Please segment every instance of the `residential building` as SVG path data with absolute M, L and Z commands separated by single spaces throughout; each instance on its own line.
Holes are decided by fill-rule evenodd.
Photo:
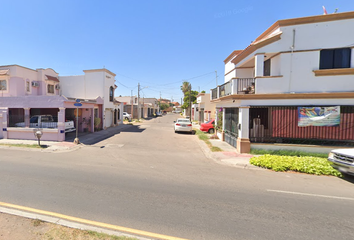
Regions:
M 93 69 L 89 70 L 83 70 L 84 75 L 70 76 L 59 76 L 59 79 L 62 86 L 62 95 L 70 98 L 87 99 L 93 99 L 99 96 L 103 99 L 104 103 L 102 109 L 97 108 L 93 109 L 94 112 L 92 113 L 93 119 L 102 117 L 103 127 L 105 129 L 109 127 L 115 126 L 122 122 L 123 118 L 122 116 L 123 112 L 123 104 L 115 100 L 114 92 L 117 87 L 115 84 L 115 78 L 116 74 L 113 73 L 107 69 Z
M 349 143 L 354 141 L 354 108 L 353 104 L 354 92 L 354 35 L 350 29 L 354 29 L 354 12 L 340 13 L 281 20 L 277 21 L 252 42 L 249 46 L 242 50 L 233 51 L 225 60 L 225 74 L 224 83 L 211 91 L 211 99 L 216 105 L 217 110 L 223 110 L 223 127 L 225 134 L 225 141 L 236 147 L 239 152 L 249 152 L 251 147 L 258 147 L 262 143 L 313 143 L 320 144 Z M 333 121 L 324 114 L 329 109 L 339 112 L 337 125 L 332 125 Z M 306 125 L 302 124 L 304 110 L 310 116 Z M 310 122 L 321 120 L 317 125 Z M 320 118 L 328 120 L 327 124 Z
M 75 120 L 75 110 L 78 109 L 80 122 L 80 126 L 74 126 L 83 131 L 83 129 L 94 132 L 94 121 L 88 121 L 90 115 L 89 112 L 93 112 L 93 109 L 102 109 L 103 103 L 103 99 L 98 95 L 89 99 L 82 99 L 82 107 L 73 106 L 77 98 L 69 98 L 61 94 L 62 89 L 59 74 L 52 69 L 32 69 L 17 65 L 7 65 L 5 66 L 0 66 L 0 84 L 1 88 L 0 107 L 0 138 L 17 139 L 36 139 L 33 130 L 35 129 L 29 127 L 31 117 L 38 115 L 51 115 L 57 123 L 55 127 L 42 129 L 43 134 L 41 140 L 61 141 L 65 140 L 65 121 L 70 120 Z M 16 127 L 16 124 L 22 122 L 24 127 Z
M 140 105 L 139 105 L 141 113 L 140 116 L 143 118 L 153 117 L 151 116 L 158 111 L 158 102 L 156 98 L 144 98 L 144 97 L 139 99 Z M 122 102 L 124 106 L 124 112 L 126 112 L 130 114 L 132 114 L 132 118 L 138 118 L 138 97 L 136 96 L 121 96 L 114 98 L 118 101 Z
M 212 119 L 215 119 L 215 115 L 216 105 L 215 103 L 210 101 L 210 94 L 203 93 L 199 93 L 196 100 L 198 104 L 193 104 L 192 107 L 192 120 L 197 121 L 200 123 L 203 123 Z

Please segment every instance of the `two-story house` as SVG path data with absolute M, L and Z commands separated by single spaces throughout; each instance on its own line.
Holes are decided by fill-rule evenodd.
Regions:
M 31 117 L 38 115 L 51 115 L 57 124 L 53 124 L 53 128 L 42 128 L 43 133 L 42 140 L 62 141 L 65 140 L 65 121 L 75 119 L 75 109 L 78 109 L 74 105 L 76 98 L 68 98 L 62 94 L 61 83 L 59 79 L 59 74 L 52 69 L 37 69 L 35 70 L 17 65 L 9 65 L 5 66 L 0 66 L 0 123 L 0 138 L 17 139 L 36 139 L 33 132 L 34 129 L 30 127 L 31 123 Z M 96 108 L 102 108 L 104 102 L 98 95 L 91 99 L 82 99 L 82 105 L 79 110 L 84 113 L 80 117 L 80 124 L 87 113 L 91 112 Z M 90 122 L 86 121 L 84 127 L 83 123 L 80 127 L 89 129 L 94 132 L 94 121 Z
M 225 134 L 225 141 L 236 147 L 239 152 L 249 152 L 252 143 L 311 143 L 322 144 L 345 143 L 353 142 L 354 138 L 354 38 L 354 11 L 334 14 L 280 20 L 276 22 L 260 35 L 246 49 L 233 51 L 225 60 L 225 74 L 224 83 L 211 91 L 211 101 L 215 102 L 217 109 L 223 110 L 223 127 Z
M 102 115 L 103 128 L 106 128 L 118 125 L 123 119 L 123 104 L 115 100 L 114 92 L 117 87 L 115 84 L 115 74 L 110 71 L 106 69 L 93 69 L 89 70 L 83 70 L 84 75 L 68 76 L 59 76 L 59 79 L 62 86 L 62 95 L 63 95 L 69 98 L 90 99 L 93 99 L 99 96 L 103 99 L 104 103 L 102 109 L 98 108 L 99 107 L 93 109 L 93 118 L 100 118 Z
M 210 94 L 204 93 L 199 93 L 197 96 L 196 102 L 198 102 L 196 104 L 192 104 L 192 120 L 200 122 L 198 123 L 200 124 L 215 118 L 215 103 L 210 101 Z

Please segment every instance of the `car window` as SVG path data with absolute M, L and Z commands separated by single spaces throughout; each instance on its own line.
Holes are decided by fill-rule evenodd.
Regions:
M 179 120 L 178 121 L 178 122 L 189 123 L 190 123 L 190 121 L 186 119 L 187 120 L 181 119 Z

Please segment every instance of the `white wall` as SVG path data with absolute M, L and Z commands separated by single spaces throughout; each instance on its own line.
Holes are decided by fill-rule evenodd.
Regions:
M 331 21 L 327 22 L 281 27 L 282 34 L 281 39 L 257 50 L 245 59 L 240 62 L 236 67 L 241 65 L 258 54 L 276 53 L 283 52 L 271 59 L 271 76 L 277 76 L 282 75 L 282 78 L 257 78 L 256 83 L 256 93 L 286 93 L 293 92 L 297 93 L 314 92 L 343 92 L 354 91 L 354 75 L 322 76 L 315 76 L 313 70 L 318 70 L 320 61 L 320 49 L 340 48 L 353 46 L 354 43 L 353 32 L 348 29 L 354 29 L 354 19 L 350 20 Z M 291 52 L 291 48 L 294 34 L 293 29 L 295 29 L 294 53 Z M 352 47 L 352 57 L 351 66 L 354 67 L 354 50 Z M 237 69 L 237 77 L 241 76 L 241 72 L 248 70 L 241 69 Z
M 239 78 L 253 78 L 254 76 L 254 68 L 246 68 L 242 69 L 237 69 L 236 72 L 236 77 Z
M 63 96 L 67 97 L 80 98 L 85 99 L 85 77 L 84 75 L 80 75 L 78 76 L 60 76 L 59 79 L 61 87 L 61 92 Z

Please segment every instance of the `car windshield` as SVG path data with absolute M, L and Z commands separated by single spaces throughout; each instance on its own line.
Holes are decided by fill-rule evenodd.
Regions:
M 212 120 L 208 121 L 205 123 L 212 123 L 214 121 Z
M 187 123 L 191 123 L 190 122 L 188 119 L 178 119 L 177 122 Z

